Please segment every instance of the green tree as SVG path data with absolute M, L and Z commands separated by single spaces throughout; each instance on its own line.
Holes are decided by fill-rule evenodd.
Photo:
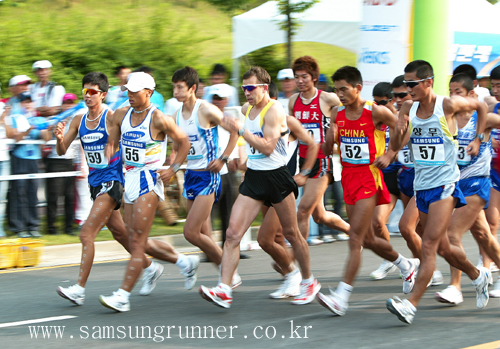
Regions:
M 310 8 L 316 3 L 320 0 L 304 0 L 300 1 L 280 0 L 278 2 L 278 7 L 280 14 L 285 15 L 286 19 L 278 24 L 281 30 L 286 31 L 287 45 L 287 58 L 288 66 L 291 67 L 292 59 L 292 37 L 296 34 L 297 30 L 300 26 L 300 22 L 295 15 L 304 12 Z

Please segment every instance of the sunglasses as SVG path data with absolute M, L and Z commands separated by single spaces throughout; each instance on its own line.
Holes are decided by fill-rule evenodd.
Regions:
M 397 98 L 401 98 L 401 99 L 406 97 L 408 94 L 408 92 L 402 92 L 398 93 L 392 92 L 393 97 Z
M 241 87 L 244 92 L 246 91 L 251 92 L 257 88 L 259 86 L 267 86 L 267 84 L 257 84 L 253 85 L 242 85 Z
M 433 76 L 422 79 L 413 81 L 408 81 L 404 80 L 403 83 L 404 83 L 406 87 L 413 88 L 419 84 L 419 83 L 429 79 L 433 79 L 435 77 Z
M 91 96 L 95 95 L 101 92 L 103 92 L 104 91 L 94 89 L 92 88 L 83 88 L 82 91 L 82 93 L 84 96 L 88 94 Z
M 383 106 L 387 105 L 391 100 L 375 100 L 374 102 L 378 105 Z

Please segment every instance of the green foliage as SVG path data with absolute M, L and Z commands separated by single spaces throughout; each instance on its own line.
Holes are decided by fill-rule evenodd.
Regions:
M 253 8 L 258 6 L 267 1 L 268 0 L 204 0 L 207 2 L 215 6 L 221 10 L 230 14 L 235 14 L 247 11 Z
M 289 0 L 278 0 L 278 7 L 280 14 L 287 16 L 289 19 L 283 21 L 279 23 L 280 29 L 286 31 L 290 31 L 291 35 L 295 35 L 296 31 L 300 26 L 300 22 L 296 18 L 295 14 L 302 13 L 311 8 L 314 4 L 319 2 L 319 0 L 308 0 L 296 2 L 293 2 Z

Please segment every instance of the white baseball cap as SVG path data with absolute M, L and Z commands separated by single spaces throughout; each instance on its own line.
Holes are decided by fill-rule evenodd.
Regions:
M 39 60 L 41 61 L 37 61 L 33 64 L 32 69 L 34 71 L 38 69 L 52 68 L 52 65 L 50 61 L 46 60 Z
M 283 69 L 279 71 L 277 76 L 277 80 L 292 79 L 294 79 L 294 74 L 292 69 L 290 68 L 286 68 L 288 69 Z
M 27 83 L 31 83 L 32 82 L 31 78 L 26 75 L 19 75 L 12 77 L 9 81 L 9 85 L 10 87 Z
M 221 98 L 227 98 L 231 96 L 232 92 L 231 88 L 228 84 L 222 83 L 224 84 L 217 84 L 210 86 L 209 94 L 213 96 L 216 95 L 220 97 Z
M 128 75 L 127 82 L 125 85 L 121 86 L 122 91 L 128 90 L 132 92 L 137 92 L 143 89 L 147 89 L 154 90 L 156 85 L 153 77 L 147 73 L 141 72 L 135 72 Z

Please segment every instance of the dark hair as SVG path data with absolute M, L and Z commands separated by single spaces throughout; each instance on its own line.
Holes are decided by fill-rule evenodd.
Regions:
M 452 82 L 456 82 L 460 83 L 466 90 L 468 94 L 474 88 L 473 81 L 469 75 L 465 73 L 459 73 L 453 75 L 450 81 L 450 85 Z
M 271 78 L 268 72 L 263 68 L 259 66 L 252 66 L 248 71 L 243 74 L 243 79 L 248 79 L 254 75 L 257 79 L 258 83 L 267 84 L 269 85 L 271 82 Z
M 460 73 L 463 73 L 469 76 L 472 80 L 476 80 L 477 78 L 477 72 L 475 68 L 471 65 L 467 64 L 462 64 L 455 68 L 453 72 L 453 75 L 456 75 Z
M 142 66 L 134 70 L 133 72 L 143 72 L 152 75 L 154 73 L 154 69 L 150 67 L 145 65 L 146 66 Z
M 122 69 L 128 69 L 128 67 L 124 65 L 119 65 L 121 66 L 117 66 L 114 71 L 114 74 L 115 76 L 119 74 Z
M 404 85 L 404 75 L 399 75 L 393 80 L 392 84 L 392 88 L 396 88 L 403 87 Z
M 363 82 L 362 77 L 360 71 L 355 67 L 349 66 L 345 66 L 340 68 L 331 76 L 332 81 L 337 81 L 344 80 L 354 87 L 358 84 L 363 85 Z
M 313 57 L 309 56 L 303 56 L 298 58 L 293 62 L 292 69 L 295 74 L 296 71 L 303 70 L 307 72 L 307 73 L 311 75 L 313 80 L 315 80 L 314 83 L 316 85 L 318 81 L 320 73 L 320 69 L 318 64 L 317 62 Z
M 201 83 L 205 84 L 205 81 L 201 78 L 199 76 L 199 81 L 200 85 Z
M 423 79 L 433 76 L 434 76 L 433 69 L 431 65 L 427 61 L 421 60 L 415 60 L 406 65 L 406 66 L 404 70 L 405 73 L 412 73 L 414 72 L 418 78 Z
M 184 68 L 176 70 L 173 75 L 172 78 L 172 83 L 182 82 L 183 80 L 187 85 L 189 90 L 193 85 L 196 85 L 196 88 L 195 93 L 198 88 L 199 82 L 199 77 L 197 72 L 194 68 L 187 66 L 184 67 Z
M 498 66 L 491 70 L 490 75 L 490 80 L 494 79 L 495 80 L 500 80 L 500 66 Z
M 219 63 L 218 63 L 216 64 L 215 64 L 212 70 L 211 75 L 220 74 L 226 74 L 226 70 L 225 66 Z
M 386 82 L 378 82 L 374 87 L 372 93 L 373 96 L 382 97 L 386 97 L 389 99 L 393 98 L 392 97 L 392 86 L 390 83 Z
M 109 83 L 108 78 L 104 73 L 98 72 L 92 72 L 85 75 L 82 80 L 82 88 L 85 84 L 98 85 L 100 90 L 106 92 L 108 91 L 109 87 Z
M 279 94 L 278 89 L 275 83 L 273 82 L 271 82 L 268 89 L 269 95 L 271 99 L 277 99 Z

